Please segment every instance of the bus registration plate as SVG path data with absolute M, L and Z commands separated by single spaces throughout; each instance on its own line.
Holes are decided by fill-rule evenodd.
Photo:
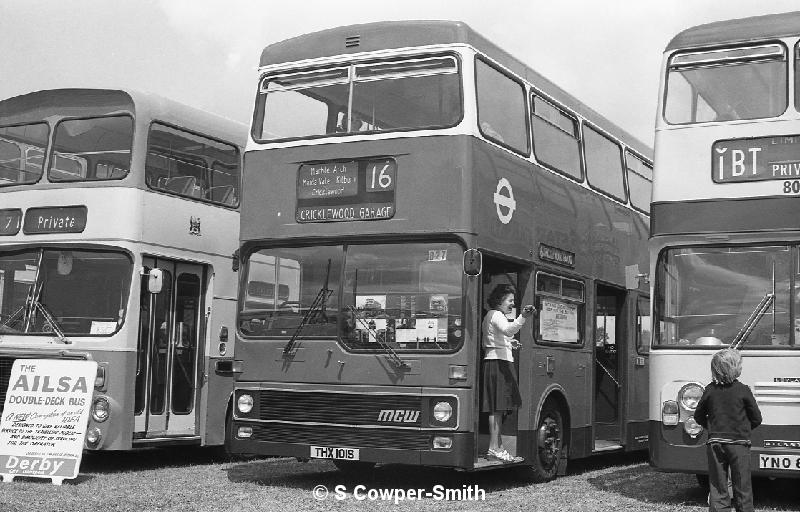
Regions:
M 359 460 L 359 449 L 354 448 L 334 447 L 310 446 L 310 458 L 312 458 L 346 460 Z
M 759 454 L 759 468 L 762 469 L 785 470 L 800 470 L 800 455 L 771 455 Z

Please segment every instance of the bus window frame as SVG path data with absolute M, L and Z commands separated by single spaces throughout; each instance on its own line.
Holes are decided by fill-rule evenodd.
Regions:
M 535 132 L 532 121 L 530 125 L 531 137 L 531 154 L 536 164 L 553 171 L 570 180 L 577 183 L 583 183 L 586 179 L 585 159 L 584 154 L 582 132 L 580 127 L 581 121 L 576 114 L 535 89 L 532 89 L 529 94 L 530 100 L 530 117 L 534 116 L 558 130 L 570 135 L 570 134 L 557 125 L 553 123 L 547 118 L 537 115 L 533 106 L 535 99 L 538 98 L 549 105 L 560 113 L 574 122 L 575 133 L 571 135 L 576 141 L 579 161 L 578 169 L 580 176 L 574 176 L 561 169 L 556 167 L 541 160 L 536 154 L 536 139 Z
M 652 300 L 649 293 L 645 293 L 639 292 L 636 297 L 635 325 L 636 335 L 635 344 L 637 353 L 641 355 L 649 355 L 653 340 L 652 309 Z M 642 339 L 642 333 L 640 319 L 644 316 L 640 314 L 641 301 L 646 301 L 646 307 L 644 310 L 650 319 L 650 341 L 645 343 Z
M 530 111 L 528 103 L 529 90 L 525 82 L 493 61 L 487 55 L 476 53 L 473 67 L 474 71 L 473 81 L 475 94 L 475 104 L 476 122 L 479 132 L 483 138 L 527 159 L 530 158 L 532 150 L 530 118 Z M 478 63 L 481 62 L 501 75 L 506 77 L 514 83 L 520 86 L 522 94 L 523 114 L 526 133 L 525 135 L 526 147 L 524 152 L 508 143 L 492 136 L 486 133 L 481 125 L 481 117 L 479 103 L 480 91 L 478 85 Z
M 123 313 L 114 331 L 109 333 L 95 334 L 78 334 L 66 333 L 66 337 L 71 340 L 87 338 L 91 338 L 95 341 L 101 338 L 110 338 L 117 335 L 123 328 L 129 319 L 134 302 L 134 290 L 138 293 L 139 289 L 135 289 L 137 271 L 136 267 L 137 261 L 133 252 L 128 248 L 110 245 L 99 245 L 80 243 L 75 245 L 55 245 L 6 247 L 2 254 L 30 249 L 45 251 L 84 251 L 88 252 L 121 254 L 128 259 L 130 276 L 127 286 L 127 294 L 124 302 L 119 305 Z M 25 332 L 15 332 L 13 335 L 37 337 L 48 336 L 40 332 L 31 333 Z M 138 298 L 135 306 L 139 308 Z
M 591 189 L 605 196 L 624 204 L 628 204 L 627 166 L 625 161 L 623 144 L 617 139 L 591 122 L 585 120 L 581 123 L 583 152 L 584 160 L 585 181 Z M 616 146 L 619 152 L 619 160 L 622 182 L 622 192 L 625 197 L 619 197 L 612 193 L 592 184 L 590 176 L 589 163 L 589 159 L 587 155 L 586 138 L 586 134 L 582 131 L 587 128 L 604 139 Z
M 625 171 L 626 185 L 629 205 L 634 209 L 639 212 L 649 216 L 651 212 L 643 209 L 634 204 L 630 190 L 630 181 L 628 175 L 631 172 L 644 179 L 649 181 L 651 190 L 649 205 L 652 201 L 653 178 L 654 168 L 653 164 L 646 158 L 633 150 L 629 147 L 624 147 L 624 155 Z M 650 178 L 643 176 L 637 172 L 628 165 L 628 156 L 629 156 L 638 160 L 646 167 L 650 170 L 651 174 Z
M 241 151 L 240 147 L 235 143 L 205 134 L 170 123 L 160 119 L 152 119 L 147 126 L 145 141 L 144 181 L 148 189 L 154 192 L 166 194 L 172 196 L 178 197 L 232 210 L 238 210 L 241 204 L 242 187 L 243 179 L 243 165 Z M 146 163 L 147 157 L 150 153 L 150 135 L 154 125 L 164 126 L 171 129 L 219 143 L 233 148 L 235 152 L 237 168 L 238 168 L 238 187 L 236 197 L 237 201 L 234 205 L 230 205 L 220 202 L 212 201 L 204 197 L 196 197 L 173 192 L 166 189 L 153 186 L 147 179 L 148 172 Z M 213 172 L 213 165 L 208 165 L 205 170 L 209 174 Z
M 378 58 L 371 56 L 367 58 L 337 61 L 291 69 L 265 70 L 259 70 L 258 85 L 256 90 L 250 135 L 257 144 L 267 144 L 300 141 L 312 141 L 318 139 L 330 137 L 346 137 L 419 131 L 451 129 L 460 125 L 465 119 L 466 102 L 464 84 L 464 64 L 461 54 L 455 51 L 438 51 L 421 53 L 417 50 L 413 53 L 400 53 L 390 56 Z M 322 134 L 268 139 L 261 138 L 256 132 L 256 127 L 262 127 L 264 122 L 266 93 L 262 92 L 263 86 L 270 77 L 292 74 L 311 73 L 328 69 L 344 68 L 348 70 L 347 84 L 350 96 L 355 83 L 359 82 L 354 76 L 356 67 L 379 63 L 410 61 L 418 59 L 438 58 L 449 57 L 455 60 L 457 70 L 455 74 L 458 78 L 458 86 L 460 114 L 453 124 L 436 126 L 402 128 L 387 130 L 377 130 L 358 132 L 347 131 L 338 133 L 334 132 Z M 352 108 L 351 97 L 346 106 L 349 115 Z M 363 82 L 375 80 L 360 80 Z
M 350 246 L 368 247 L 375 244 L 399 246 L 406 243 L 426 244 L 440 242 L 457 245 L 463 252 L 458 259 L 459 265 L 462 260 L 463 253 L 467 248 L 463 241 L 457 238 L 446 237 L 433 239 L 427 238 L 408 238 L 404 237 L 396 240 L 378 240 L 368 244 L 364 241 L 348 241 L 315 243 L 311 241 L 288 245 L 278 243 L 256 244 L 246 249 L 242 258 L 245 263 L 240 271 L 241 281 L 237 291 L 236 332 L 243 341 L 254 343 L 267 342 L 277 342 L 284 343 L 290 339 L 292 335 L 252 335 L 241 331 L 241 309 L 239 305 L 245 303 L 248 287 L 246 278 L 249 274 L 249 267 L 252 256 L 263 250 L 289 248 L 340 247 L 342 254 L 338 276 L 338 289 L 334 291 L 337 298 L 338 316 L 344 309 L 344 296 L 346 292 L 346 277 L 348 250 Z M 312 342 L 333 341 L 346 353 L 357 354 L 371 354 L 380 355 L 386 353 L 379 346 L 375 348 L 353 348 L 342 341 L 342 330 L 338 318 L 334 334 L 315 335 L 303 334 L 303 338 Z M 455 346 L 449 349 L 418 349 L 392 348 L 396 352 L 404 356 L 438 356 L 456 353 L 464 348 L 466 342 L 462 326 L 462 334 Z M 470 276 L 460 272 L 461 306 L 460 316 L 463 324 L 467 305 L 467 294 Z
M 650 351 L 677 350 L 685 353 L 701 350 L 708 350 L 710 346 L 693 343 L 689 344 L 671 344 L 662 342 L 656 343 L 657 338 L 661 339 L 667 329 L 655 324 L 654 320 L 657 316 L 665 318 L 668 316 L 662 313 L 665 308 L 666 294 L 661 288 L 665 285 L 659 280 L 658 267 L 665 252 L 680 249 L 740 249 L 766 247 L 785 247 L 790 251 L 791 267 L 789 278 L 790 287 L 787 298 L 789 302 L 787 313 L 791 322 L 789 332 L 789 343 L 785 345 L 751 345 L 747 342 L 737 350 L 762 351 L 800 350 L 800 336 L 795 333 L 793 327 L 794 319 L 800 317 L 800 262 L 800 258 L 793 255 L 800 255 L 800 244 L 788 241 L 772 243 L 756 242 L 729 244 L 700 244 L 694 243 L 664 246 L 659 248 L 654 265 L 656 269 L 653 278 L 653 297 L 662 298 L 660 303 L 651 298 L 651 340 Z M 729 347 L 729 343 L 712 346 L 718 350 Z M 654 336 L 657 328 L 659 336 Z M 793 291 L 798 298 L 792 295 Z M 755 323 L 756 327 L 761 324 Z M 662 314 L 657 315 L 657 311 Z
M 541 346 L 557 347 L 578 350 L 584 349 L 587 341 L 586 328 L 587 287 L 585 278 L 573 274 L 563 273 L 558 270 L 547 268 L 543 268 L 534 272 L 534 301 L 539 312 L 536 316 L 532 326 L 534 343 Z M 576 304 L 578 308 L 578 333 L 579 339 L 577 343 L 547 340 L 542 339 L 540 335 L 541 309 L 541 297 L 553 298 L 568 304 Z M 581 285 L 583 294 L 582 300 L 569 297 L 562 294 L 540 291 L 538 285 L 540 275 L 561 280 L 567 280 Z
M 667 126 L 694 126 L 712 123 L 727 123 L 748 122 L 779 118 L 787 114 L 791 106 L 791 99 L 789 95 L 790 75 L 790 69 L 792 65 L 792 53 L 784 42 L 779 39 L 769 39 L 739 44 L 729 44 L 713 46 L 678 49 L 671 53 L 665 61 L 666 65 L 662 69 L 664 80 L 663 95 L 660 99 L 660 105 L 657 113 Z M 721 52 L 770 45 L 781 46 L 784 52 L 785 60 L 785 79 L 784 90 L 786 106 L 783 111 L 775 115 L 731 120 L 718 120 L 673 122 L 668 119 L 667 112 L 667 99 L 669 95 L 670 82 L 669 77 L 671 70 L 676 68 L 701 67 L 717 67 L 731 63 L 747 61 L 749 59 L 734 58 L 711 60 L 704 62 L 699 62 L 692 65 L 687 64 L 676 66 L 672 64 L 676 56 L 695 53 Z M 694 114 L 696 118 L 696 110 Z
M 25 143 L 24 151 L 20 148 L 20 159 L 26 165 L 21 169 L 17 169 L 17 172 L 22 172 L 27 165 L 29 151 L 36 149 L 41 149 L 42 155 L 42 159 L 41 172 L 36 180 L 28 182 L 22 182 L 6 183 L 0 182 L 0 187 L 36 185 L 41 182 L 47 182 L 45 178 L 47 168 L 46 164 L 47 152 L 51 142 L 54 132 L 52 125 L 44 120 L 33 121 L 6 125 L 0 125 L 0 129 L 5 128 L 11 128 L 41 124 L 46 127 L 46 138 L 44 147 L 41 148 Z M 1 135 L 0 136 L 4 140 L 9 140 Z
M 46 176 L 47 183 L 89 183 L 113 181 L 121 181 L 131 176 L 133 160 L 133 155 L 136 150 L 136 135 L 137 127 L 135 118 L 131 113 L 126 112 L 116 114 L 79 117 L 66 117 L 59 119 L 53 126 L 48 141 L 46 162 L 43 162 L 43 176 Z M 90 179 L 85 178 L 79 179 L 64 179 L 52 180 L 50 174 L 53 167 L 56 155 L 56 139 L 59 128 L 63 123 L 73 121 L 88 121 L 102 119 L 125 118 L 129 118 L 131 122 L 131 134 L 128 167 L 127 171 L 123 176 L 116 178 Z M 104 159 L 96 162 L 94 168 L 95 175 L 97 170 L 97 164 L 108 161 Z M 87 158 L 87 175 L 89 170 Z M 63 158 L 70 159 L 62 154 Z

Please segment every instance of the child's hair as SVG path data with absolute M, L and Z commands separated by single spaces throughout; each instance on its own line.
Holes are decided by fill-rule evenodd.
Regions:
M 510 285 L 506 284 L 500 284 L 495 287 L 487 299 L 487 302 L 490 308 L 495 308 L 502 302 L 506 295 L 511 294 L 513 295 L 515 292 L 514 288 Z
M 713 380 L 718 383 L 725 385 L 730 384 L 740 376 L 742 371 L 742 361 L 740 353 L 737 350 L 728 348 L 721 350 L 714 354 L 711 363 L 711 371 Z

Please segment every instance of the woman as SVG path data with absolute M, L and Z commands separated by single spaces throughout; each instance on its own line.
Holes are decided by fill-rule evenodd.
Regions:
M 506 318 L 514 309 L 514 289 L 508 285 L 498 285 L 491 293 L 487 301 L 491 309 L 486 315 L 483 321 L 483 345 L 484 353 L 483 370 L 482 411 L 489 413 L 490 440 L 487 458 L 508 462 L 521 462 L 523 458 L 511 456 L 502 446 L 500 427 L 503 414 L 520 407 L 521 401 L 516 374 L 514 370 L 512 349 L 520 346 L 513 337 L 535 310 L 530 304 L 524 307 L 521 315 L 511 322 Z

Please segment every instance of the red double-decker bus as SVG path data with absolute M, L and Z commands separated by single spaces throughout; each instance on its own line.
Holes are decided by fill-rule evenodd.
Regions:
M 460 22 L 388 22 L 338 28 L 296 37 L 263 50 L 250 140 L 246 148 L 241 226 L 241 270 L 236 362 L 235 407 L 229 443 L 234 452 L 330 459 L 340 468 L 355 469 L 385 463 L 443 466 L 471 470 L 505 466 L 504 462 L 487 459 L 488 431 L 486 415 L 480 412 L 481 323 L 489 292 L 500 283 L 517 289 L 517 304 L 535 304 L 541 313 L 517 334 L 523 348 L 515 353 L 523 406 L 503 423 L 503 443 L 534 480 L 548 480 L 565 469 L 567 460 L 613 451 L 647 448 L 648 292 L 637 276 L 647 269 L 646 247 L 651 176 L 650 149 Z

